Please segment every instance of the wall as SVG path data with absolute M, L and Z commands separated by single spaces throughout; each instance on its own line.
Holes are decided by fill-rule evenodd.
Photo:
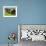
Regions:
M 12 32 L 10 31 L 14 32 L 18 32 L 17 29 L 17 25 L 20 24 L 46 24 L 46 0 L 0 0 L 0 44 L 7 44 L 8 42 L 7 35 L 8 37 L 9 32 Z M 18 17 L 16 18 L 4 18 L 3 15 L 3 7 L 4 5 L 7 6 L 11 5 L 9 6 L 14 5 L 16 5 L 18 8 L 18 15 L 17 13 Z

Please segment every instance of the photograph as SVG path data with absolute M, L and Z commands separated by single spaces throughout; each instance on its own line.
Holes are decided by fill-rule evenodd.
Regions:
M 3 17 L 17 17 L 17 6 L 3 6 Z

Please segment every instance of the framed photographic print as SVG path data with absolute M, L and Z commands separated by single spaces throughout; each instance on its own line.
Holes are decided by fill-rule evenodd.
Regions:
M 17 6 L 3 6 L 3 17 L 17 17 Z

